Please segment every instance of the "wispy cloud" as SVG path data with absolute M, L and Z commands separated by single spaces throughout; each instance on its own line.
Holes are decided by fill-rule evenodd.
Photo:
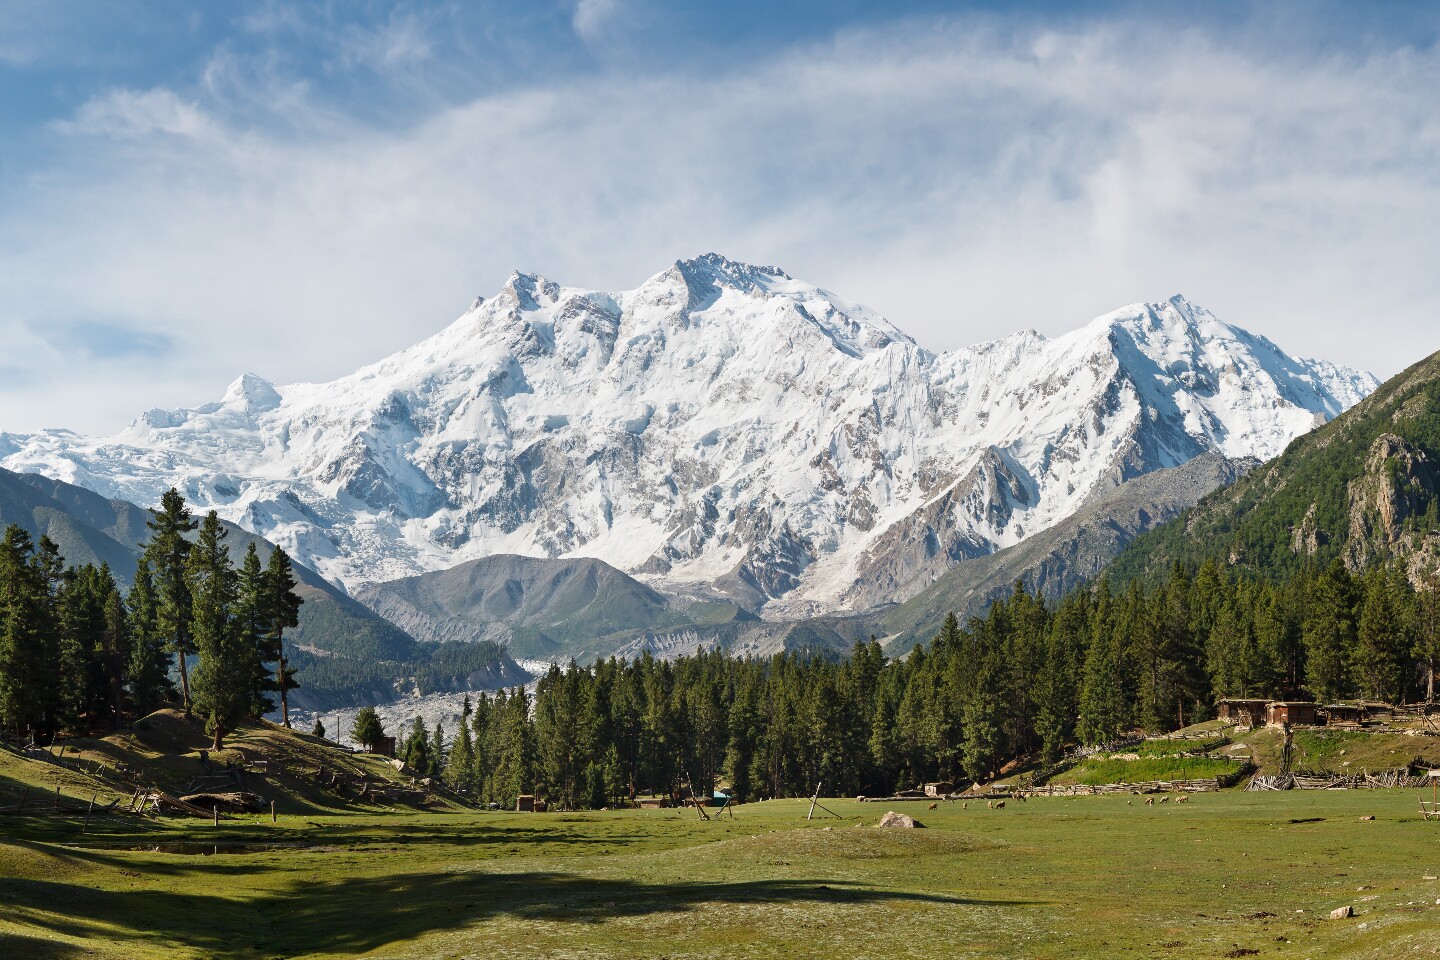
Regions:
M 30 324 L 32 332 L 55 348 L 61 355 L 101 361 L 124 361 L 139 357 L 164 358 L 172 354 L 176 346 L 176 338 L 164 332 L 136 329 L 127 324 L 101 320 L 85 320 L 63 321 L 46 320 Z
M 711 249 L 774 264 L 880 309 L 928 346 L 948 348 L 1026 326 L 1057 333 L 1121 303 L 1182 293 L 1290 348 L 1388 372 L 1439 344 L 1432 226 L 1440 217 L 1440 123 L 1431 92 L 1440 87 L 1437 50 L 1383 44 L 1325 54 L 1230 42 L 1213 30 L 1117 22 L 1007 28 L 992 20 L 933 18 L 854 30 L 720 70 L 605 71 L 436 104 L 408 124 L 382 125 L 339 114 L 284 72 L 236 60 L 202 90 L 115 90 L 79 109 L 55 147 L 67 156 L 0 215 L 0 299 L 67 316 L 107 316 L 175 340 L 172 379 L 109 373 L 112 402 L 95 409 L 83 391 L 48 395 L 79 427 L 104 428 L 176 395 L 196 403 L 248 368 L 280 380 L 333 377 L 441 327 L 477 293 L 493 293 L 513 266 L 544 271 L 561 282 L 609 288 L 633 285 L 674 258 Z M 389 42 L 376 35 L 367 62 L 403 69 L 427 58 L 423 29 L 402 26 Z M 605 9 L 574 7 L 574 31 L 603 30 Z M 0 428 L 31 426 L 18 414 L 0 405 Z
M 621 0 L 576 0 L 572 23 L 575 33 L 589 45 L 599 42 L 614 23 L 621 10 Z

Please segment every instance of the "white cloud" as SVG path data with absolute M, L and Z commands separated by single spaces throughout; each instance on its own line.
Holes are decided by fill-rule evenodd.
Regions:
M 1433 225 L 1440 217 L 1440 123 L 1433 102 L 1440 66 L 1435 50 L 1377 51 L 1358 59 L 1252 55 L 1199 31 L 1177 34 L 1119 25 L 1005 35 L 963 20 L 857 32 L 719 75 L 593 76 L 447 107 L 400 131 L 372 129 L 315 108 L 303 89 L 254 75 L 244 111 L 268 100 L 283 122 L 258 130 L 231 117 L 242 83 L 213 83 L 201 103 L 169 90 L 115 92 L 82 108 L 58 147 L 70 155 L 0 214 L 0 298 L 32 325 L 47 315 L 118 322 L 174 340 L 172 355 L 97 375 L 80 360 L 30 392 L 37 404 L 22 409 L 0 393 L 0 430 L 58 423 L 109 430 L 148 406 L 204 402 L 244 369 L 282 380 L 330 378 L 440 328 L 476 294 L 492 294 L 512 266 L 541 271 L 564 283 L 614 288 L 633 285 L 674 259 L 711 249 L 772 264 L 878 308 L 930 347 L 946 348 L 1033 326 L 1055 334 L 1125 302 L 1183 292 L 1227 319 L 1268 335 L 1289 349 L 1391 372 L 1440 345 Z
M 572 18 L 572 25 L 575 32 L 585 43 L 593 43 L 598 41 L 612 24 L 620 10 L 620 0 L 577 0 Z
M 84 103 L 73 120 L 57 122 L 56 127 L 63 132 L 87 136 L 134 140 L 161 135 L 168 135 L 194 140 L 223 136 L 224 131 L 196 102 L 186 100 L 168 90 L 133 91 L 120 89 Z

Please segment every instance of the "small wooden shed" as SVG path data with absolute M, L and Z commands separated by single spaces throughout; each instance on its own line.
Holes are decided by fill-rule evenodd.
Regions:
M 394 758 L 396 751 L 396 738 L 393 736 L 382 735 L 376 738 L 372 751 L 375 754 L 387 757 Z
M 1255 727 L 1264 725 L 1267 721 L 1267 709 L 1271 702 L 1263 699 L 1248 699 L 1229 698 L 1218 701 L 1218 714 L 1220 719 Z
M 1325 705 L 1324 712 L 1326 723 L 1330 725 L 1339 725 L 1358 726 L 1364 723 L 1367 718 L 1368 711 L 1363 704 L 1347 704 L 1337 703 Z
M 943 781 L 941 782 L 927 783 L 923 785 L 924 792 L 927 796 L 934 797 L 943 797 L 955 791 L 955 783 Z
M 1319 719 L 1317 703 L 1307 701 L 1276 701 L 1269 704 L 1267 710 L 1267 721 L 1270 725 L 1279 726 L 1287 724 L 1292 725 L 1315 725 Z
M 533 795 L 518 795 L 516 805 L 516 812 L 536 812 L 536 797 Z

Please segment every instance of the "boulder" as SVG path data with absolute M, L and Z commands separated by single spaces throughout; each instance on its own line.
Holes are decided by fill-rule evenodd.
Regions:
M 1329 919 L 1342 919 L 1349 918 L 1354 916 L 1353 906 L 1349 905 L 1337 908 L 1331 911 L 1329 915 Z
M 907 829 L 924 828 L 923 824 L 910 816 L 890 811 L 885 814 L 879 822 L 878 826 L 882 828 L 903 828 Z

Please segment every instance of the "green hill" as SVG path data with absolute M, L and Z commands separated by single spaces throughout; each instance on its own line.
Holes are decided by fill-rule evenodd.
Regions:
M 1233 484 L 1207 496 L 1189 513 L 1136 540 L 1108 569 L 1114 583 L 1137 578 L 1153 582 L 1177 561 L 1196 566 L 1208 559 L 1272 580 L 1309 565 L 1322 565 L 1339 558 L 1353 571 L 1396 556 L 1405 559 L 1413 579 L 1436 560 L 1440 539 L 1440 353 L 1436 353 L 1389 380 L 1364 401 L 1331 422 L 1293 441 L 1284 453 Z

